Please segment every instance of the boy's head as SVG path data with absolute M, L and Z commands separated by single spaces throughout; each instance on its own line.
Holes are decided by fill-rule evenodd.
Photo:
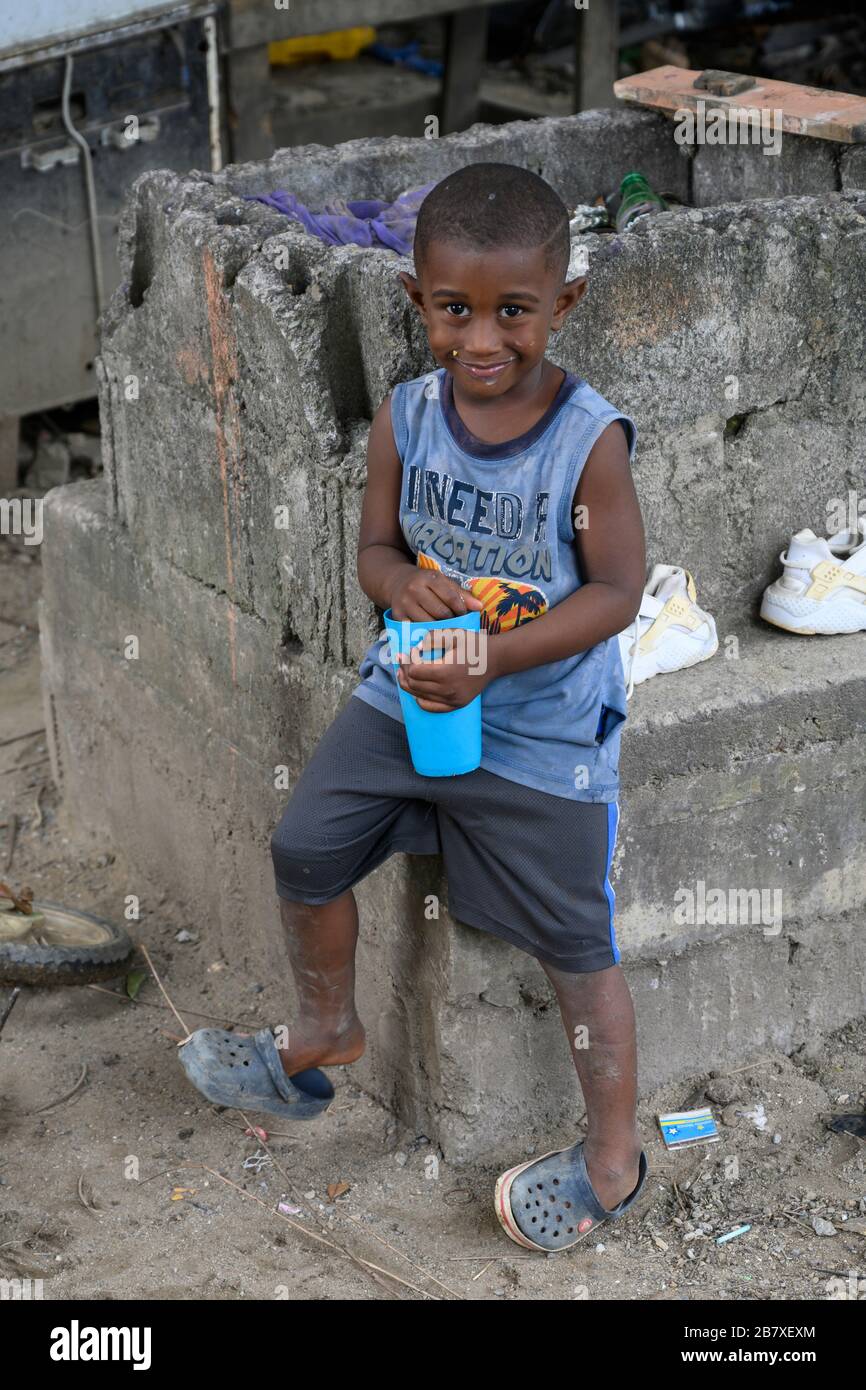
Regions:
M 570 257 L 569 213 L 561 199 L 541 177 L 518 166 L 501 163 L 472 164 L 446 177 L 431 190 L 419 209 L 414 242 L 416 278 L 402 273 L 400 278 L 426 325 L 432 353 L 442 365 L 459 374 L 463 388 L 485 398 L 509 389 L 544 357 L 550 331 L 557 331 L 586 288 L 582 277 L 565 284 Z
M 429 193 L 419 209 L 414 242 L 415 269 L 422 274 L 432 244 L 444 242 L 471 250 L 486 252 L 508 247 L 541 250 L 545 266 L 560 283 L 564 282 L 570 258 L 569 215 L 564 203 L 545 180 L 528 170 L 506 163 L 479 163 L 466 166 L 443 179 Z

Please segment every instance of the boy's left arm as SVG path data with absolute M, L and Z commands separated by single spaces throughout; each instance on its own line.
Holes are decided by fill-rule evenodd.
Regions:
M 588 455 L 573 501 L 572 516 L 578 506 L 585 508 L 586 525 L 575 532 L 584 584 L 543 616 L 490 640 L 490 657 L 497 676 L 564 659 L 621 632 L 633 620 L 639 608 L 646 578 L 645 539 L 640 509 L 632 477 L 624 426 L 615 421 L 604 430 Z
M 588 455 L 572 504 L 585 508 L 586 524 L 576 532 L 583 586 L 539 618 L 487 639 L 485 672 L 445 661 L 405 664 L 397 679 L 418 700 L 422 708 L 440 712 L 469 703 L 492 679 L 567 658 L 621 632 L 632 621 L 639 608 L 646 576 L 645 540 L 642 519 L 631 473 L 625 430 L 616 420 L 604 430 Z

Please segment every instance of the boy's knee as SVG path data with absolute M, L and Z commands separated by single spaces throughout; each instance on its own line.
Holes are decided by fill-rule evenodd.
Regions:
M 322 901 L 332 896 L 341 888 L 338 880 L 346 869 L 341 856 L 322 852 L 321 837 L 316 837 L 313 826 L 298 823 L 295 817 L 285 816 L 271 836 L 270 848 L 278 894 L 288 899 Z
M 284 818 L 273 832 L 270 842 L 271 855 L 274 869 L 278 881 L 291 882 L 298 877 L 307 857 L 302 839 L 287 824 Z

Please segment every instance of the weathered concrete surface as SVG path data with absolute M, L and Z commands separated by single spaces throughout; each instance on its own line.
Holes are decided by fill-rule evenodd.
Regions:
M 585 200 L 635 166 L 686 197 L 693 163 L 674 146 L 667 121 L 643 112 L 593 113 L 566 119 L 481 128 L 441 141 L 391 139 L 293 151 L 219 176 L 154 174 L 136 185 L 124 218 L 122 287 L 107 312 L 100 372 L 107 477 L 53 492 L 47 503 L 43 645 L 55 761 L 77 824 L 121 842 L 128 860 L 170 885 L 234 968 L 282 973 L 267 840 L 317 738 L 348 696 L 377 618 L 353 576 L 368 420 L 392 384 L 434 365 L 396 274 L 412 264 L 384 252 L 323 246 L 239 193 L 287 186 L 302 197 L 395 193 L 476 159 L 505 159 L 540 170 L 569 200 Z M 618 935 L 637 997 L 644 1083 L 747 1057 L 771 1040 L 787 1045 L 863 1010 L 862 972 L 851 968 L 857 917 L 866 904 L 866 654 L 859 638 L 799 639 L 758 626 L 754 606 L 791 531 L 808 523 L 821 530 L 829 500 L 866 489 L 862 460 L 866 218 L 857 190 L 667 214 L 621 238 L 588 238 L 591 289 L 578 316 L 550 345 L 554 360 L 586 377 L 639 422 L 636 470 L 652 559 L 685 563 L 696 575 L 701 601 L 716 613 L 724 648 L 712 662 L 637 689 L 623 748 L 623 819 L 615 870 Z M 371 1037 L 360 1078 L 456 1158 L 478 1154 L 518 1129 L 567 1122 L 575 1096 L 557 1014 L 540 968 L 502 944 L 450 922 L 439 860 L 397 857 L 361 885 L 360 1002 Z M 677 891 L 709 889 L 780 892 L 779 923 L 679 921 Z M 425 912 L 430 893 L 440 900 L 438 920 Z
M 783 132 L 778 154 L 764 152 L 769 146 L 751 144 L 694 146 L 693 203 L 700 207 L 747 200 L 823 194 L 841 189 L 840 162 L 845 146 L 834 142 L 791 135 Z

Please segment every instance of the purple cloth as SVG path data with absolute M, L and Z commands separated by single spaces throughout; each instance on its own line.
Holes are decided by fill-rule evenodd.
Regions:
M 383 246 L 405 256 L 411 255 L 415 226 L 419 208 L 427 194 L 435 185 L 435 181 L 406 192 L 390 203 L 379 199 L 349 200 L 336 199 L 326 203 L 323 211 L 313 212 L 292 194 L 282 190 L 260 195 L 247 195 L 247 200 L 258 201 L 300 223 L 310 233 L 332 245 L 356 244 L 364 246 Z

